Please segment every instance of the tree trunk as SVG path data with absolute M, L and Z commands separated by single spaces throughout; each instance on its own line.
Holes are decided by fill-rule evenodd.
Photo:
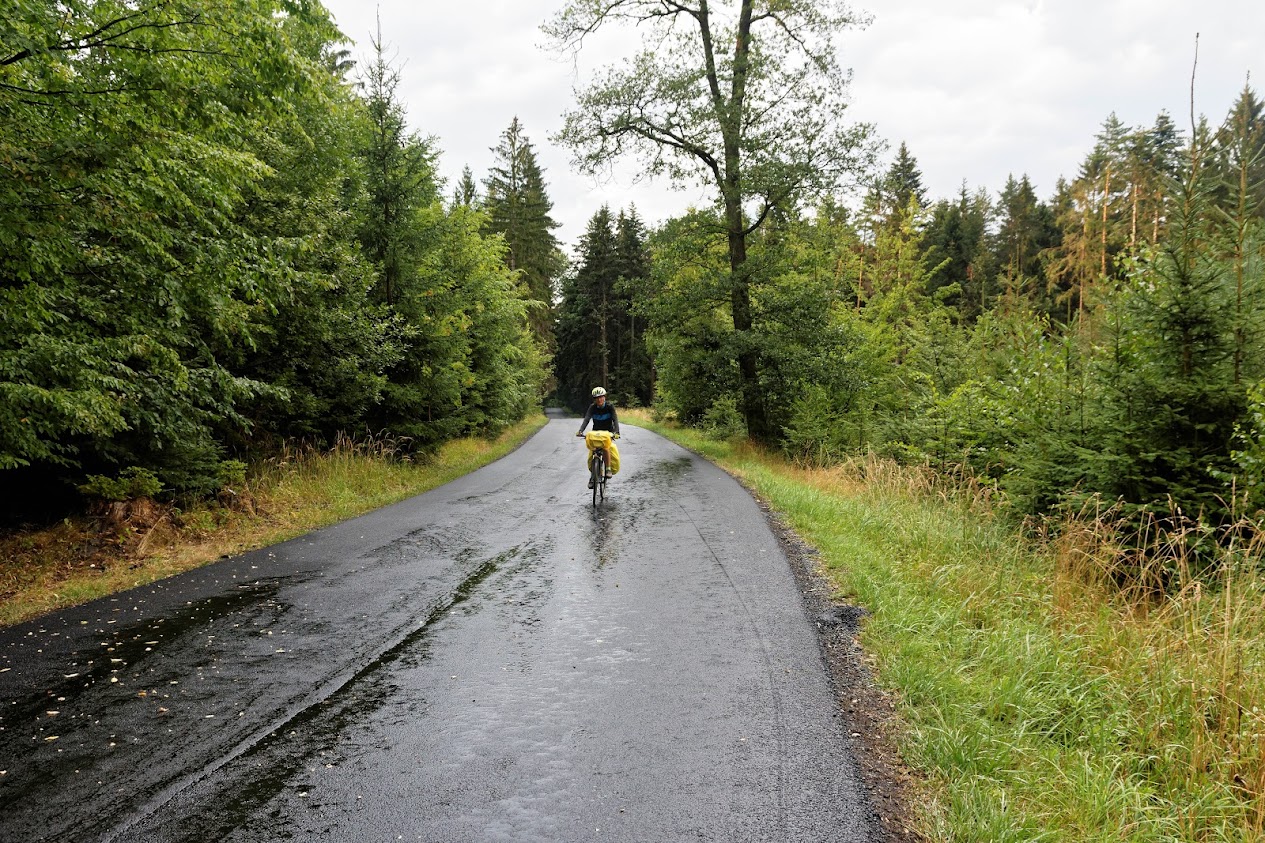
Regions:
M 758 356 L 751 335 L 753 324 L 750 296 L 748 271 L 745 265 L 747 259 L 745 226 L 740 201 L 726 196 L 726 212 L 731 273 L 731 309 L 734 328 L 738 341 L 738 361 L 741 385 L 742 409 L 749 437 L 765 443 L 772 439 L 772 433 L 759 388 Z
M 1136 180 L 1132 186 L 1132 206 L 1131 223 L 1130 242 L 1129 246 L 1131 255 L 1136 252 L 1139 205 L 1139 187 Z
M 770 442 L 773 434 L 759 387 L 759 361 L 752 335 L 753 320 L 751 309 L 746 244 L 747 233 L 742 205 L 741 123 L 745 98 L 750 44 L 750 32 L 754 7 L 753 0 L 743 0 L 739 13 L 738 30 L 734 46 L 733 72 L 729 101 L 721 116 L 721 131 L 724 147 L 723 182 L 720 186 L 725 206 L 731 274 L 731 306 L 735 332 L 738 336 L 738 360 L 742 394 L 742 407 L 748 435 L 757 441 Z M 718 95 L 719 89 L 713 76 L 713 90 Z M 707 14 L 705 2 L 701 7 L 703 15 Z

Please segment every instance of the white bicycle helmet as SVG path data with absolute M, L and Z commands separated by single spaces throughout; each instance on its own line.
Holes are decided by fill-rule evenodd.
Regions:
M 608 393 L 604 388 L 599 386 L 594 388 L 591 392 L 592 397 L 596 398 L 597 397 L 604 396 Z

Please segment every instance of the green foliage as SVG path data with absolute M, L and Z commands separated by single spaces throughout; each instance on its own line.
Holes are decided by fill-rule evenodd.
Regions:
M 593 385 L 604 385 L 621 406 L 645 405 L 653 400 L 653 373 L 645 337 L 646 321 L 642 309 L 649 297 L 649 258 L 645 242 L 646 233 L 634 209 L 620 212 L 614 220 L 608 207 L 603 206 L 591 219 L 580 244 L 580 261 L 563 281 L 558 312 L 558 344 L 555 362 L 556 395 L 566 404 L 576 409 L 587 406 Z
M 125 469 L 115 478 L 102 475 L 89 475 L 86 482 L 78 487 L 81 493 L 107 501 L 123 501 L 155 497 L 163 490 L 163 484 L 151 471 L 137 466 L 132 466 Z
M 577 108 L 568 114 L 559 140 L 575 149 L 577 163 L 587 172 L 601 172 L 616 156 L 638 156 L 649 175 L 702 184 L 712 190 L 721 224 L 710 231 L 711 237 L 726 249 L 725 300 L 733 334 L 725 350 L 738 372 L 744 417 L 752 437 L 766 441 L 776 433 L 762 380 L 758 313 L 753 310 L 754 286 L 765 280 L 756 266 L 747 266 L 749 239 L 774 217 L 793 214 L 801 203 L 829 192 L 854 172 L 865 153 L 868 128 L 845 123 L 847 74 L 839 64 L 835 47 L 839 31 L 864 22 L 839 0 L 783 0 L 767 15 L 751 0 L 732 4 L 673 4 L 666 8 L 655 0 L 620 2 L 617 15 L 601 4 L 571 0 L 544 26 L 559 48 L 575 52 L 596 29 L 622 22 L 640 25 L 645 39 L 639 53 L 577 94 Z
M 1255 96 L 1246 91 L 1222 130 L 1201 126 L 1186 146 L 1165 114 L 1151 128 L 1131 129 L 1110 117 L 1075 181 L 1061 182 L 1052 203 L 1042 203 L 1027 177 L 1011 178 L 996 201 L 963 189 L 957 200 L 921 209 L 919 169 L 906 148 L 857 213 L 823 201 L 812 218 L 776 209 L 746 240 L 745 288 L 751 323 L 744 331 L 732 320 L 734 289 L 727 251 L 714 239 L 725 220 L 701 211 L 667 222 L 652 238 L 652 280 L 636 307 L 647 316 L 661 408 L 698 425 L 718 403 L 739 395 L 747 416 L 742 359 L 756 357 L 761 410 L 785 452 L 800 462 L 820 466 L 867 450 L 989 479 L 1019 515 L 1039 515 L 1107 500 L 1140 527 L 1152 513 L 1178 513 L 1215 523 L 1234 517 L 1230 481 L 1253 498 L 1258 481 L 1248 388 L 1265 378 L 1265 234 L 1261 222 L 1265 126 Z
M 516 116 L 501 137 L 501 142 L 494 150 L 497 159 L 484 183 L 485 188 L 486 230 L 504 238 L 506 267 L 518 274 L 521 297 L 528 302 L 532 328 L 541 347 L 549 350 L 554 344 L 552 305 L 555 284 L 567 263 L 552 231 L 560 226 L 551 216 L 552 202 L 547 194 L 543 171 L 533 148 Z
M 1246 501 L 1250 510 L 1257 512 L 1265 509 L 1265 385 L 1257 385 L 1248 391 L 1248 410 L 1235 429 L 1234 436 L 1236 447 L 1231 449 L 1230 458 L 1233 464 L 1233 472 L 1214 472 L 1214 476 L 1231 486 L 1239 498 Z
M 817 385 L 809 385 L 792 403 L 791 416 L 786 428 L 783 447 L 788 455 L 798 463 L 814 466 L 825 466 L 833 464 L 849 452 L 847 444 L 839 440 L 839 428 L 831 411 L 833 407 L 826 390 Z
M 1245 500 L 1251 511 L 1265 510 L 1265 385 L 1257 385 L 1249 389 L 1247 410 L 1235 429 L 1235 443 L 1237 447 L 1231 449 L 1230 457 L 1234 471 L 1213 471 L 1213 476 L 1231 486 L 1240 500 Z
M 747 431 L 741 414 L 737 398 L 731 394 L 715 399 L 703 414 L 700 425 L 713 439 L 727 440 L 745 436 Z
M 176 3 L 140 7 L 111 2 L 72 5 L 67 14 L 49 4 L 24 4 L 3 49 L 8 50 L 0 91 L 0 150 L 13 165 L 0 185 L 0 385 L 6 411 L 0 422 L 0 466 L 89 463 L 154 465 L 150 458 L 185 450 L 212 469 L 216 460 L 215 426 L 239 420 L 234 407 L 243 397 L 268 391 L 268 385 L 235 375 L 218 356 L 222 349 L 249 347 L 253 340 L 252 310 L 270 297 L 278 274 L 278 243 L 242 227 L 233 212 L 269 170 L 254 151 L 268 124 L 285 121 L 286 93 L 305 87 L 309 69 L 272 3 L 236 0 L 197 11 Z M 179 490 L 201 484 L 196 472 L 177 470 L 170 459 L 155 467 L 169 487 Z M 92 53 L 80 48 L 90 37 Z
M 295 435 L 330 440 L 342 429 L 391 426 L 428 448 L 455 434 L 499 429 L 525 412 L 538 396 L 545 369 L 498 240 L 479 234 L 485 218 L 468 208 L 445 213 L 438 199 L 432 143 L 407 132 L 393 89 L 398 78 L 381 56 L 367 70 L 364 96 L 349 83 L 341 36 L 320 5 L 274 0 L 230 0 L 218 4 L 93 2 L 23 2 L 7 13 L 0 35 L 0 296 L 0 472 L 20 469 L 49 489 L 134 466 L 151 472 L 172 495 L 215 493 L 234 470 L 229 458 Z

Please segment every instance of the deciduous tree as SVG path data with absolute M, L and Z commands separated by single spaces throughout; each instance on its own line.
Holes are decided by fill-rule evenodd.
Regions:
M 736 362 L 741 375 L 743 412 L 751 436 L 767 440 L 775 434 L 760 388 L 761 357 L 752 305 L 752 268 L 747 265 L 748 238 L 762 226 L 775 209 L 792 210 L 803 200 L 836 187 L 856 170 L 866 137 L 866 128 L 845 124 L 847 74 L 838 63 L 834 39 L 841 30 L 864 22 L 840 0 L 801 0 L 713 2 L 706 0 L 611 0 L 599 3 L 570 0 L 545 28 L 561 49 L 578 51 L 587 37 L 610 24 L 635 24 L 645 32 L 645 48 L 623 65 L 608 69 L 599 80 L 577 93 L 577 108 L 568 114 L 559 139 L 574 149 L 580 169 L 598 173 L 623 154 L 636 155 L 650 175 L 667 177 L 676 183 L 700 182 L 714 188 L 729 265 L 728 295 Z

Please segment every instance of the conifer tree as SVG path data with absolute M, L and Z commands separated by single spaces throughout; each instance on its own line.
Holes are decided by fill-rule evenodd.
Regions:
M 488 213 L 487 231 L 503 236 L 507 248 L 506 265 L 519 274 L 522 298 L 530 302 L 531 324 L 543 348 L 552 348 L 554 340 L 552 305 L 555 283 L 566 263 L 553 232 L 560 225 L 551 218 L 552 203 L 533 146 L 515 116 L 494 149 L 496 161 L 484 182 L 485 192 L 484 203 Z
M 1261 298 L 1265 291 L 1265 209 L 1265 117 L 1262 113 L 1262 105 L 1250 88 L 1245 88 L 1215 138 L 1214 165 L 1221 183 L 1218 197 L 1223 223 L 1223 238 L 1220 246 L 1230 267 L 1233 280 L 1234 383 L 1237 385 L 1260 374 Z
M 1220 170 L 1226 186 L 1223 192 L 1225 204 L 1233 208 L 1242 202 L 1243 208 L 1250 215 L 1265 219 L 1265 106 L 1252 89 L 1245 85 L 1224 123 L 1215 135 L 1215 164 Z
M 460 206 L 465 207 L 472 207 L 478 202 L 477 187 L 471 170 L 468 165 L 463 168 L 462 175 L 454 190 L 453 203 L 454 207 Z
M 1008 291 L 1036 303 L 1041 297 L 1044 285 L 1040 283 L 1041 269 L 1038 256 L 1044 251 L 1056 245 L 1058 235 L 1050 208 L 1039 201 L 1026 174 L 1018 182 L 1010 175 L 999 197 L 997 212 L 999 217 L 997 231 L 993 238 L 994 250 L 1003 285 Z
M 915 159 L 909 151 L 906 143 L 902 142 L 899 146 L 895 160 L 884 176 L 873 189 L 874 193 L 870 204 L 884 225 L 899 229 L 907 215 L 913 201 L 918 209 L 925 209 L 927 202 L 926 193 L 922 183 L 922 176 Z
M 1129 232 L 1127 242 L 1127 252 L 1134 255 L 1142 247 L 1158 241 L 1166 214 L 1166 185 L 1177 176 L 1180 133 L 1166 112 L 1160 112 L 1152 128 L 1133 131 L 1127 139 L 1126 165 L 1129 182 Z
M 363 82 L 367 110 L 366 131 L 361 153 L 364 164 L 365 196 L 361 211 L 361 239 L 367 255 L 379 268 L 380 280 L 375 292 L 379 300 L 391 305 L 401 296 L 401 286 L 415 274 L 419 248 L 416 214 L 436 199 L 435 153 L 430 142 L 408 131 L 404 110 L 398 98 L 399 71 L 388 61 L 380 32 L 373 42 L 374 58 L 367 68 Z
M 558 398 L 577 408 L 585 404 L 591 387 L 609 383 L 612 369 L 613 334 L 618 327 L 614 314 L 618 273 L 617 238 L 612 215 L 608 206 L 602 206 L 590 220 L 580 241 L 578 261 L 573 272 L 564 279 L 558 319 L 555 370 Z
M 654 392 L 652 362 L 645 343 L 646 323 L 638 305 L 649 296 L 650 258 L 646 241 L 647 233 L 634 207 L 630 206 L 626 211 L 619 212 L 615 228 L 615 253 L 617 318 L 619 322 L 615 335 L 615 373 L 612 382 L 618 397 L 626 403 L 634 402 L 644 406 L 652 403 Z
M 1088 488 L 1134 504 L 1165 509 L 1170 498 L 1192 515 L 1202 508 L 1217 509 L 1218 485 L 1209 469 L 1226 470 L 1233 425 L 1245 409 L 1245 390 L 1234 382 L 1234 306 L 1231 273 L 1216 251 L 1220 222 L 1215 212 L 1216 176 L 1209 164 L 1211 131 L 1201 122 L 1183 153 L 1180 178 L 1167 189 L 1171 199 L 1170 217 L 1162 240 L 1136 262 L 1127 283 L 1109 303 L 1108 335 L 1112 352 L 1099 371 L 1104 398 L 1096 419 L 1101 447 L 1090 456 Z
M 941 301 L 956 308 L 961 318 L 971 322 L 989 308 L 996 292 L 992 254 L 987 247 L 987 234 L 992 212 L 991 200 L 982 190 L 970 195 L 964 183 L 956 202 L 940 201 L 931 210 L 921 242 L 925 255 L 928 292 Z

